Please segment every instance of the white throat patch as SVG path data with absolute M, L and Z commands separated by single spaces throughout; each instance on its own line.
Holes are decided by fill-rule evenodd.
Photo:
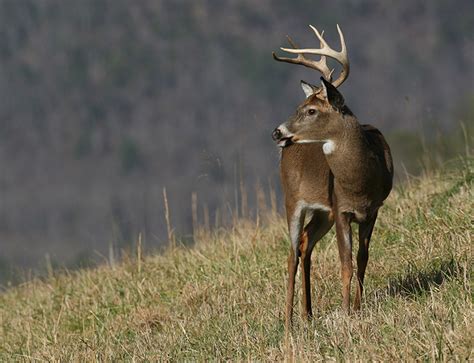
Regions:
M 327 140 L 323 145 L 322 150 L 323 148 L 323 153 L 326 155 L 332 154 L 335 150 L 336 146 L 334 142 L 331 140 Z

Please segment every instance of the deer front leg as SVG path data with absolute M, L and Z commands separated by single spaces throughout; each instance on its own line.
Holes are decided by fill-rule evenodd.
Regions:
M 286 335 L 287 337 L 291 329 L 292 324 L 293 306 L 294 298 L 295 278 L 297 270 L 299 259 L 295 254 L 294 248 L 290 246 L 290 252 L 288 258 L 288 280 L 287 289 L 286 304 L 285 327 Z
M 302 235 L 300 244 L 301 260 L 302 261 L 301 268 L 302 285 L 303 295 L 302 303 L 303 315 L 304 318 L 308 319 L 312 316 L 311 299 L 310 271 L 311 265 L 311 255 L 313 246 L 309 246 L 308 234 L 306 230 Z
M 286 308 L 285 325 L 286 335 L 288 336 L 292 325 L 293 307 L 294 298 L 295 278 L 299 261 L 300 249 L 300 241 L 303 230 L 305 212 L 302 208 L 297 208 L 288 216 L 292 216 L 288 219 L 289 224 L 289 228 L 291 244 L 290 253 L 288 259 L 288 279 L 286 303 Z M 291 210 L 288 207 L 287 211 Z
M 358 282 L 357 287 L 354 303 L 354 310 L 360 310 L 361 301 L 363 290 L 363 285 L 365 272 L 369 256 L 369 245 L 375 222 L 377 217 L 377 212 L 373 217 L 365 222 L 359 225 L 359 248 L 357 256 L 357 278 Z
M 344 213 L 340 213 L 338 212 L 336 216 L 336 233 L 338 245 L 339 255 L 341 263 L 342 290 L 343 302 L 343 308 L 348 314 L 350 311 L 350 295 L 351 281 L 353 272 L 352 259 L 352 234 L 350 222 L 350 216 Z

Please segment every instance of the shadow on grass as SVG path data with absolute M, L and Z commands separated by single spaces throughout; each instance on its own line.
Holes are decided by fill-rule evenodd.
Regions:
M 421 295 L 423 292 L 428 291 L 433 287 L 439 286 L 448 278 L 454 277 L 460 275 L 460 267 L 458 263 L 455 259 L 449 259 L 451 260 L 436 261 L 430 269 L 426 271 L 416 271 L 412 266 L 408 267 L 408 272 L 402 276 L 389 279 L 388 285 L 385 289 L 385 293 L 391 296 L 412 296 Z

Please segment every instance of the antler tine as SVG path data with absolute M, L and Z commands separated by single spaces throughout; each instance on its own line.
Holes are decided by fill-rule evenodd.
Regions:
M 341 53 L 341 60 L 337 60 L 342 64 L 342 69 L 340 74 L 337 80 L 333 83 L 335 87 L 337 87 L 341 85 L 347 78 L 349 74 L 350 70 L 350 65 L 348 57 L 346 45 L 343 33 L 338 24 L 336 24 L 338 33 L 340 38 L 341 48 L 340 55 Z
M 317 49 L 310 48 L 306 49 L 298 49 L 280 48 L 283 50 L 290 53 L 298 54 L 298 57 L 303 54 L 313 54 L 320 55 L 321 59 L 319 62 L 323 61 L 323 57 L 326 56 L 332 58 L 341 64 L 342 68 L 341 72 L 339 76 L 332 84 L 336 87 L 340 86 L 347 78 L 349 74 L 350 68 L 344 36 L 338 24 L 337 29 L 339 34 L 341 46 L 341 51 L 336 51 L 330 47 L 324 39 L 322 34 L 320 34 L 316 28 L 311 25 L 309 26 L 314 32 L 320 41 L 321 48 Z M 330 80 L 331 75 L 334 70 L 330 71 L 328 78 L 320 69 L 326 79 Z M 324 58 L 325 69 L 329 70 L 326 63 Z
M 280 57 L 275 54 L 275 52 L 272 52 L 273 57 L 275 60 L 295 64 L 299 64 L 318 71 L 321 72 L 325 79 L 331 81 L 333 70 L 328 69 L 326 62 L 326 58 L 323 54 L 318 62 L 307 58 L 300 52 L 289 52 L 292 53 L 297 53 L 297 56 L 294 58 Z M 297 50 L 297 45 L 293 41 L 290 36 L 287 35 L 288 42 L 293 48 L 292 50 Z M 285 51 L 289 48 L 279 48 Z
M 289 43 L 294 49 L 297 49 L 298 48 L 296 44 L 293 41 L 289 35 L 286 36 Z
M 333 69 L 329 69 L 327 66 L 326 56 L 322 55 L 321 56 L 320 60 L 324 62 L 329 73 L 328 74 L 325 78 L 327 81 L 332 82 L 332 76 L 334 71 L 334 67 Z M 322 30 L 320 34 L 320 45 L 321 47 L 326 43 L 324 39 L 324 30 Z M 316 28 L 313 27 L 313 29 L 317 31 Z M 318 37 L 319 39 L 319 36 Z
M 322 48 L 327 47 L 329 47 L 327 43 L 324 39 L 323 37 L 324 31 L 321 32 L 321 35 L 318 31 L 314 26 L 310 25 L 309 26 L 313 31 L 320 41 L 320 44 Z

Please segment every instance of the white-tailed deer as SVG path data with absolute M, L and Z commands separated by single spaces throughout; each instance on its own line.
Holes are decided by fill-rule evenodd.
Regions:
M 349 63 L 343 34 L 337 25 L 342 50 L 338 52 L 329 47 L 323 37 L 314 27 L 310 26 L 320 41 L 320 49 L 299 49 L 288 36 L 292 49 L 280 48 L 287 52 L 297 54 L 296 58 L 284 58 L 273 55 L 275 60 L 306 66 L 322 73 L 320 87 L 301 81 L 302 88 L 307 98 L 297 109 L 295 114 L 273 131 L 273 138 L 282 149 L 280 168 L 291 246 L 288 262 L 288 281 L 286 305 L 286 332 L 290 328 L 293 310 L 295 277 L 300 257 L 302 262 L 301 269 L 303 296 L 302 303 L 304 316 L 311 317 L 310 271 L 311 255 L 314 246 L 330 229 L 335 221 L 338 247 L 341 264 L 343 307 L 346 312 L 350 311 L 350 288 L 353 271 L 352 262 L 352 239 L 351 222 L 359 223 L 359 247 L 357 257 L 357 287 L 353 309 L 360 309 L 364 277 L 368 259 L 369 243 L 379 209 L 391 191 L 393 175 L 392 159 L 389 147 L 380 131 L 369 125 L 361 125 L 345 103 L 343 97 L 337 89 L 349 76 Z M 343 66 L 339 77 L 332 82 L 333 71 L 326 65 L 326 56 L 334 59 Z M 305 54 L 314 54 L 322 57 L 317 61 L 306 58 Z M 309 222 L 305 225 L 307 214 Z

